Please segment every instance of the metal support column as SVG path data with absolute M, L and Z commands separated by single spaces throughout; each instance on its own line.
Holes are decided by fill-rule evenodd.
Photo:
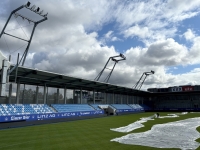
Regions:
M 9 64 L 7 60 L 4 59 L 2 62 L 1 76 L 1 80 L 0 83 L 1 81 L 0 86 L 0 96 L 6 96 L 6 87 L 7 73 L 8 68 Z
M 37 85 L 36 90 L 36 94 L 35 101 L 37 105 L 38 103 L 38 99 L 39 87 Z
M 73 91 L 73 105 L 75 102 L 75 88 Z
M 82 87 L 80 90 L 80 104 L 82 104 Z
M 12 91 L 12 83 L 10 83 L 9 86 L 9 92 L 8 103 L 11 104 Z
M 95 104 L 95 90 L 93 90 L 93 104 Z
M 25 90 L 25 83 L 24 86 L 22 96 L 22 104 L 24 104 L 24 100 Z
M 135 96 L 131 96 L 131 99 L 132 103 L 130 104 L 135 104 Z
M 67 95 L 67 90 L 65 86 L 64 91 L 64 104 L 66 104 L 66 103 L 67 97 L 66 99 Z
M 113 98 L 112 96 L 113 100 L 112 98 L 113 103 L 111 104 L 114 104 L 115 99 L 114 101 L 115 98 L 115 94 L 113 92 Z
M 56 104 L 59 104 L 59 88 L 57 88 L 57 92 L 56 99 Z
M 18 80 L 17 84 L 16 97 L 16 103 L 19 104 L 19 100 L 20 92 L 20 80 Z
M 44 104 L 46 104 L 47 96 L 47 88 L 46 84 L 44 84 L 44 88 L 43 99 Z
M 49 87 L 47 85 L 46 90 L 46 104 L 50 103 L 49 102 L 48 96 L 49 92 Z
M 105 104 L 107 104 L 107 93 L 105 91 L 104 96 L 105 100 Z

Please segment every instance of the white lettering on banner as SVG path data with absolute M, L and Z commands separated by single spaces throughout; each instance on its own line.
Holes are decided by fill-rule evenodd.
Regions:
M 65 113 L 61 114 L 61 116 L 75 116 L 77 114 L 73 113 Z
M 16 120 L 22 120 L 22 117 L 21 116 L 15 117 L 17 116 L 11 116 L 11 121 Z
M 55 118 L 57 116 L 55 114 L 51 114 L 50 113 L 49 118 Z
M 23 116 L 23 119 L 27 120 L 26 119 L 28 120 L 30 117 L 31 116 Z
M 172 92 L 178 92 L 182 91 L 182 87 L 174 87 L 173 89 L 172 87 Z
M 90 112 L 80 112 L 80 115 L 86 115 L 90 114 Z
M 94 114 L 101 114 L 103 112 L 101 111 L 95 111 Z
M 44 115 L 45 114 L 41 115 L 37 115 L 37 118 L 40 119 L 44 118 L 48 118 L 48 114 Z
M 184 91 L 193 91 L 193 88 L 191 87 L 184 87 Z

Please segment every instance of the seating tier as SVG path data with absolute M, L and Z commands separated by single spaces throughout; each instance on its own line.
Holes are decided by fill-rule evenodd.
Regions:
M 86 111 L 92 111 L 96 110 L 87 104 L 52 104 L 51 106 L 58 112 L 71 112 Z
M 49 113 L 53 113 L 54 112 L 48 105 L 44 104 L 0 104 L 0 116 L 12 115 L 16 115 L 33 114 Z

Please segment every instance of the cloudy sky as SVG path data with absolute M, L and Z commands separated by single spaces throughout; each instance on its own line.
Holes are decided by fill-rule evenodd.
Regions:
M 93 80 L 103 68 L 109 57 L 118 55 L 121 53 L 126 56 L 126 60 L 118 62 L 108 83 L 131 87 L 138 81 L 143 72 L 154 70 L 155 74 L 147 77 L 142 89 L 146 89 L 152 87 L 164 87 L 193 84 L 192 85 L 200 84 L 200 31 L 199 27 L 200 13 L 200 0 L 122 0 L 75 0 L 31 0 L 31 6 L 34 4 L 40 7 L 44 14 L 48 12 L 48 20 L 38 25 L 34 34 L 27 58 L 24 66 L 34 68 L 60 73 L 67 75 Z M 11 63 L 16 63 L 18 53 L 22 56 L 27 44 L 26 42 L 12 38 L 4 34 L 0 40 L 0 49 L 5 56 L 12 56 Z M 15 18 L 13 15 L 5 31 L 10 34 L 16 35 L 25 39 L 29 39 L 33 24 L 19 17 Z M 1 31 L 11 11 L 28 2 L 24 0 L 7 0 L 5 1 L 0 1 L 0 29 Z M 36 21 L 41 19 L 41 17 L 30 11 L 24 8 L 20 13 Z M 102 82 L 110 70 L 107 69 L 100 80 Z M 114 65 L 112 61 L 108 65 L 108 69 Z

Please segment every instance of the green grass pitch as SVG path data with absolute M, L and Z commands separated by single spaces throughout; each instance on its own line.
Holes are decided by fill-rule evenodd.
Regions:
M 133 114 L 117 116 L 113 116 L 100 118 L 91 119 L 74 121 L 58 123 L 54 124 L 49 124 L 16 128 L 10 129 L 0 130 L 0 150 L 134 150 L 151 150 L 156 148 L 134 145 L 128 145 L 122 144 L 115 142 L 110 142 L 111 139 L 122 136 L 128 133 L 122 133 L 111 131 L 110 128 L 115 128 L 125 126 L 138 120 L 142 117 L 149 117 L 155 113 L 140 113 L 138 114 Z M 189 118 L 195 117 L 199 117 L 200 113 L 189 113 L 176 118 L 171 118 L 159 119 L 151 120 L 145 123 L 144 122 L 145 127 L 132 131 L 131 133 L 136 132 L 143 132 L 151 129 L 152 125 L 176 121 Z M 167 113 L 160 113 L 161 116 L 169 114 Z M 196 129 L 200 132 L 200 126 Z M 196 141 L 200 142 L 200 138 Z

